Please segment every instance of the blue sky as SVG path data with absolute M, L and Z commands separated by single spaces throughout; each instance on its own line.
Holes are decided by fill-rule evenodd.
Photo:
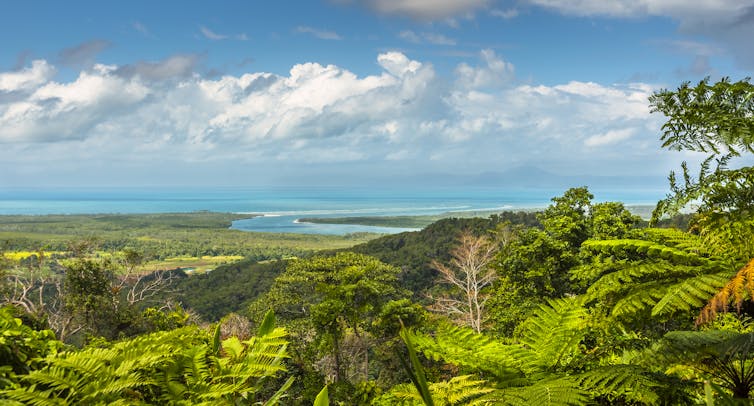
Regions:
M 663 118 L 649 113 L 647 97 L 657 90 L 706 77 L 742 79 L 754 71 L 754 0 L 603 0 L 324 0 L 261 2 L 238 1 L 184 2 L 21 1 L 4 3 L 0 29 L 0 187 L 28 185 L 95 186 L 322 184 L 442 182 L 530 168 L 561 175 L 593 174 L 662 179 L 683 159 L 696 160 L 696 156 L 659 150 L 658 137 Z

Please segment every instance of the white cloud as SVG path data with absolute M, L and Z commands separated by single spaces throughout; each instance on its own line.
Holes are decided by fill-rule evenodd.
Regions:
M 609 145 L 628 139 L 634 135 L 636 129 L 630 128 L 626 128 L 628 129 L 611 130 L 603 134 L 595 135 L 588 138 L 584 141 L 584 144 L 589 147 L 593 147 Z
M 322 30 L 306 26 L 300 26 L 296 28 L 296 32 L 303 33 L 307 33 L 312 35 L 319 39 L 328 40 L 342 40 L 343 38 L 334 31 Z
M 457 41 L 455 39 L 447 37 L 441 34 L 431 33 L 423 32 L 425 33 L 416 33 L 410 30 L 404 30 L 399 33 L 398 37 L 405 40 L 416 44 L 427 43 L 435 45 L 451 46 L 456 45 Z
M 378 55 L 378 63 L 388 72 L 396 76 L 401 77 L 408 73 L 413 73 L 419 70 L 422 66 L 421 62 L 410 60 L 403 54 L 399 52 L 388 52 Z
M 684 21 L 695 19 L 700 20 L 727 20 L 746 13 L 754 4 L 751 0 L 701 0 L 692 2 L 685 0 L 527 0 L 532 4 L 560 11 L 567 14 L 584 16 L 599 15 L 618 17 L 666 16 Z
M 145 98 L 149 93 L 149 89 L 137 81 L 126 81 L 112 74 L 113 68 L 99 65 L 91 72 L 82 72 L 76 80 L 70 83 L 48 82 L 37 88 L 26 100 L 5 105 L 0 105 L 0 126 L 4 129 L 0 135 L 0 142 L 39 141 L 57 141 L 61 140 L 87 138 L 96 134 L 96 125 L 105 124 L 114 117 Z
M 568 15 L 583 16 L 602 16 L 618 18 L 631 18 L 652 16 L 671 18 L 679 23 L 679 29 L 682 33 L 711 39 L 736 59 L 743 68 L 750 69 L 754 68 L 754 50 L 750 40 L 754 35 L 754 0 L 699 0 L 695 1 L 683 0 L 526 0 L 529 4 L 554 10 Z M 705 51 L 697 48 L 695 52 Z
M 301 164 L 326 165 L 339 162 L 370 163 L 387 170 L 456 171 L 467 170 L 494 171 L 530 156 L 537 163 L 579 162 L 579 166 L 610 163 L 619 171 L 621 160 L 628 160 L 640 167 L 652 167 L 660 119 L 649 114 L 647 98 L 655 88 L 645 84 L 607 85 L 576 81 L 558 85 L 516 84 L 512 65 L 490 50 L 481 52 L 478 64 L 460 64 L 451 78 L 438 76 L 431 64 L 415 60 L 400 52 L 388 52 L 377 55 L 378 72 L 362 77 L 340 66 L 309 63 L 294 65 L 286 75 L 258 72 L 208 79 L 191 72 L 192 63 L 177 56 L 164 61 L 117 66 L 96 65 L 69 82 L 54 82 L 50 63 L 38 61 L 24 71 L 0 73 L 3 89 L 16 89 L 19 97 L 0 99 L 0 172 L 12 174 L 22 170 L 17 155 L 25 148 L 35 153 L 35 161 L 54 162 L 58 165 L 90 171 L 95 162 L 118 162 L 123 171 L 165 171 L 167 167 L 184 167 L 187 162 L 275 171 L 284 166 L 292 171 L 308 171 Z
M 382 13 L 389 14 L 406 15 L 416 19 L 427 20 L 435 20 L 448 18 L 473 11 L 477 9 L 485 7 L 489 2 L 489 0 L 364 0 L 367 4 L 377 11 Z
M 17 72 L 0 73 L 0 92 L 10 92 L 31 89 L 48 81 L 55 75 L 56 71 L 50 64 L 43 60 L 34 60 L 30 67 Z
M 219 34 L 215 32 L 204 26 L 199 26 L 200 31 L 205 38 L 212 40 L 221 40 L 226 39 L 229 37 L 227 35 Z
M 465 63 L 460 64 L 456 69 L 459 85 L 464 88 L 478 88 L 494 86 L 506 83 L 513 79 L 515 70 L 514 66 L 496 55 L 495 52 L 489 49 L 485 49 L 480 52 L 480 57 L 485 65 L 474 68 Z

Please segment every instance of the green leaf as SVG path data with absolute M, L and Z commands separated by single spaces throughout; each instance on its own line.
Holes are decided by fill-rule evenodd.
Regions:
M 316 397 L 313 406 L 329 406 L 328 386 L 326 385 L 319 393 Z
M 265 315 L 263 321 L 259 327 L 257 335 L 261 337 L 270 334 L 274 330 L 275 324 L 275 317 L 274 312 L 271 308 Z
M 410 335 L 404 327 L 400 332 L 400 335 L 407 347 L 410 361 L 413 367 L 413 369 L 408 366 L 404 359 L 399 357 L 400 360 L 410 377 L 416 388 L 419 392 L 424 403 L 428 406 L 434 406 L 434 402 L 430 393 L 429 386 L 427 382 L 423 367 L 419 361 L 414 347 L 411 341 Z

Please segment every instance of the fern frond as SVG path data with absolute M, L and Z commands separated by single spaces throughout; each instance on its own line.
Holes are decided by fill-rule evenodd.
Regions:
M 678 283 L 668 288 L 666 294 L 657 303 L 652 309 L 652 316 L 666 315 L 672 313 L 680 311 L 686 311 L 703 306 L 711 297 L 715 296 L 732 276 L 730 271 L 726 271 L 715 274 L 707 274 L 685 279 Z
M 728 281 L 709 301 L 701 311 L 697 319 L 697 324 L 703 324 L 713 319 L 718 312 L 726 312 L 731 303 L 740 311 L 743 302 L 748 298 L 754 298 L 754 259 L 752 259 L 731 277 Z
M 580 387 L 592 393 L 596 398 L 605 396 L 620 397 L 639 404 L 656 404 L 660 397 L 655 391 L 660 385 L 652 376 L 653 374 L 640 366 L 628 365 L 614 365 L 599 368 L 583 373 L 575 377 Z
M 475 333 L 472 329 L 448 324 L 441 324 L 433 336 L 417 333 L 409 333 L 414 346 L 428 358 L 436 360 L 440 360 L 472 370 L 485 372 L 494 376 L 500 381 L 504 381 L 520 378 L 524 374 L 514 366 L 519 363 L 511 354 L 510 347 L 482 334 Z
M 501 391 L 502 395 L 503 403 L 515 406 L 527 406 L 531 405 L 544 406 L 574 406 L 587 404 L 589 399 L 586 391 L 579 387 L 578 382 L 571 378 L 566 377 L 550 380 L 543 380 L 533 385 L 521 388 L 508 389 Z
M 623 318 L 634 315 L 646 309 L 654 307 L 658 301 L 662 299 L 667 293 L 668 287 L 665 281 L 658 280 L 632 285 L 629 291 L 623 297 L 616 301 L 612 309 L 611 313 L 614 317 Z
M 678 265 L 688 265 L 697 266 L 707 264 L 710 259 L 695 252 L 689 251 L 660 243 L 645 240 L 631 239 L 617 239 L 613 240 L 587 240 L 582 244 L 581 249 L 594 254 L 611 255 L 620 258 L 633 258 L 638 259 L 642 258 L 656 260 L 665 260 Z
M 688 275 L 695 275 L 699 272 L 698 268 L 686 266 L 673 266 L 665 261 L 655 262 L 640 261 L 638 262 L 624 262 L 622 267 L 617 268 L 612 272 L 604 275 L 590 286 L 584 296 L 585 300 L 589 302 L 619 293 L 624 293 L 633 290 L 633 286 L 642 283 L 655 280 Z
M 487 382 L 483 380 L 474 379 L 470 374 L 454 377 L 447 381 L 430 384 L 429 388 L 436 405 L 458 405 L 462 404 L 467 405 L 486 404 L 488 401 L 479 400 L 482 396 L 492 393 L 496 390 L 489 386 Z M 482 402 L 484 403 L 477 403 L 477 401 Z
M 548 306 L 543 305 L 528 319 L 522 324 L 520 346 L 513 346 L 521 368 L 528 374 L 532 374 L 536 372 L 562 368 L 569 364 L 580 353 L 579 344 L 586 333 L 585 323 L 586 311 L 575 297 L 562 299 L 550 300 Z

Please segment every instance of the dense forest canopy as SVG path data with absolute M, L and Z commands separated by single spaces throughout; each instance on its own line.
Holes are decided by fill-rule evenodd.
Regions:
M 275 235 L 268 246 L 258 237 L 214 230 L 228 216 L 185 217 L 195 223 L 189 232 L 175 227 L 175 217 L 148 223 L 149 232 L 117 239 L 126 230 L 143 226 L 139 217 L 82 219 L 81 232 L 72 233 L 66 220 L 48 217 L 20 219 L 16 224 L 3 223 L 2 238 L 7 240 L 1 266 L 0 400 L 12 404 L 184 404 L 566 405 L 749 404 L 754 395 L 754 167 L 731 165 L 733 159 L 754 153 L 754 86 L 746 79 L 734 83 L 726 79 L 713 84 L 707 80 L 656 93 L 649 101 L 652 110 L 667 117 L 660 136 L 665 148 L 709 154 L 699 169 L 683 164 L 680 175 L 670 174 L 670 194 L 658 204 L 650 225 L 628 211 L 621 202 L 596 202 L 587 187 L 570 188 L 539 213 L 503 213 L 486 218 L 443 219 L 419 231 L 360 241 L 320 239 L 318 249 Z M 188 255 L 240 255 L 246 259 L 216 266 L 212 272 L 195 275 L 172 269 L 148 269 L 149 258 Z M 95 221 L 113 226 L 96 245 L 86 231 Z M 30 246 L 40 241 L 39 233 L 50 238 L 43 246 Z M 18 258 L 9 254 L 34 250 Z

